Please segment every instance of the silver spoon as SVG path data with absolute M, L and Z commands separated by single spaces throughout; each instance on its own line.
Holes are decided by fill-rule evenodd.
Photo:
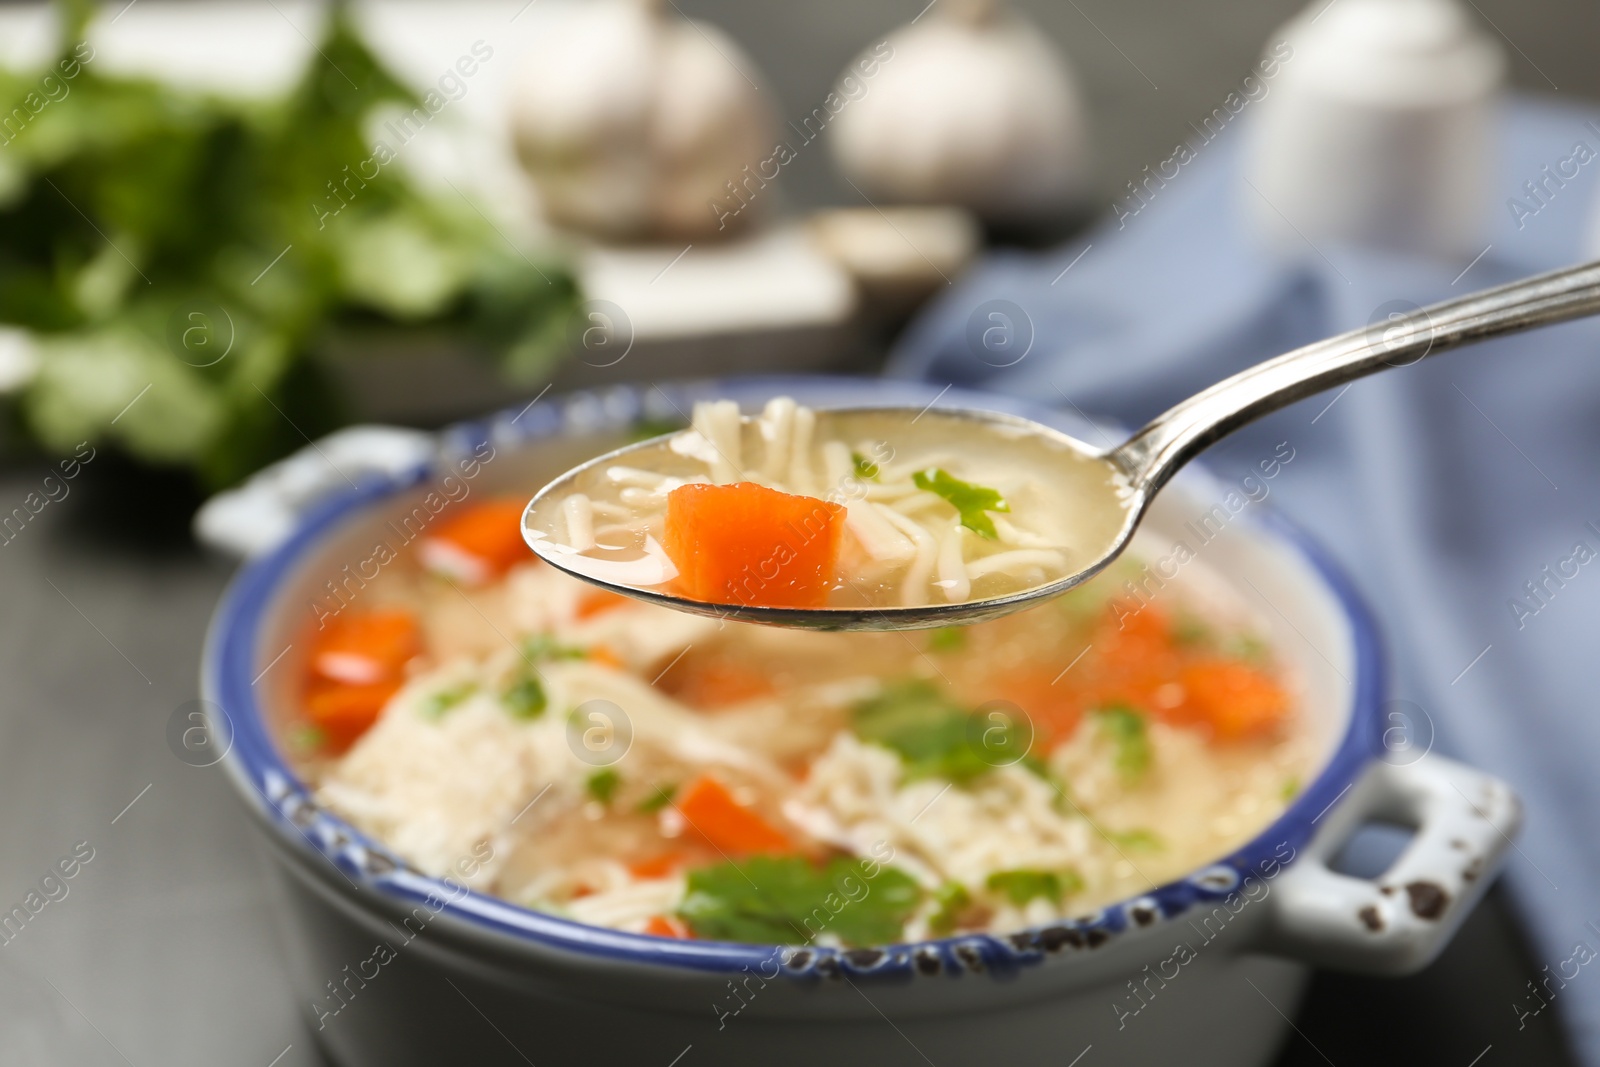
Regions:
M 523 514 L 523 533 L 533 550 L 556 567 L 614 592 L 695 614 L 792 627 L 825 630 L 907 630 L 967 624 L 1006 615 L 1060 595 L 1100 572 L 1123 552 L 1158 490 L 1187 462 L 1211 444 L 1244 425 L 1296 401 L 1372 373 L 1405 365 L 1475 341 L 1600 313 L 1600 262 L 1559 270 L 1434 305 L 1291 351 L 1227 378 L 1164 412 L 1115 449 L 1100 449 L 1051 428 L 1011 415 L 937 408 L 937 421 L 958 433 L 1001 435 L 1056 450 L 1073 468 L 1098 467 L 1100 485 L 1116 486 L 1117 521 L 1108 524 L 1101 542 L 1087 545 L 1071 575 L 999 597 L 915 606 L 795 608 L 706 603 L 600 578 L 571 552 L 542 532 L 552 528 L 552 513 L 583 478 L 661 448 L 665 437 L 639 442 L 575 467 L 540 490 Z M 908 409 L 873 409 L 872 416 L 894 415 L 913 423 L 920 412 Z

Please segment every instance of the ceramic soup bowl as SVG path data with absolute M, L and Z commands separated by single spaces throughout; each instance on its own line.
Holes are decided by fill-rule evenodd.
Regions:
M 732 396 L 748 410 L 781 393 L 816 407 L 927 403 L 931 389 L 906 383 L 809 378 L 735 380 L 574 394 L 442 433 L 431 459 L 400 475 L 361 481 L 310 506 L 286 541 L 247 564 L 218 608 L 204 660 L 204 690 L 221 759 L 270 857 L 291 976 L 317 1039 L 343 1067 L 551 1064 L 952 1064 L 1068 1065 L 1092 1045 L 1095 1064 L 1160 1062 L 1179 1055 L 1190 1067 L 1261 1064 L 1278 1048 L 1312 965 L 1394 974 L 1419 969 L 1438 953 L 1498 869 L 1519 823 L 1519 802 L 1503 783 L 1437 755 L 1385 744 L 1383 656 L 1371 619 L 1344 578 L 1314 545 L 1259 503 L 1235 508 L 1227 486 L 1191 469 L 1162 494 L 1135 549 L 1151 561 L 1204 514 L 1219 528 L 1196 560 L 1258 599 L 1268 638 L 1300 678 L 1317 765 L 1288 809 L 1237 850 L 1143 895 L 1061 922 L 1005 936 L 971 935 L 870 949 L 799 948 L 666 939 L 585 926 L 425 876 L 314 801 L 272 730 L 296 695 L 297 655 L 311 605 L 347 564 L 366 559 L 387 522 L 407 514 L 475 455 L 474 494 L 525 490 L 615 443 L 644 420 L 679 419 L 697 398 Z M 1400 823 L 1414 834 L 1388 871 L 1369 880 L 1335 872 L 1329 861 L 1364 823 Z M 1084 435 L 1084 425 L 1013 400 L 950 391 L 945 403 L 1006 409 Z

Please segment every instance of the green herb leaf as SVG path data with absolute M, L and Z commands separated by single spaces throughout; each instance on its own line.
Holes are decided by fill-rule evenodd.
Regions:
M 1164 840 L 1152 830 L 1137 828 L 1125 831 L 1111 831 L 1096 827 L 1102 836 L 1119 847 L 1137 851 L 1159 851 L 1165 848 Z
M 609 805 L 622 780 L 620 774 L 612 768 L 605 768 L 592 773 L 585 782 L 585 788 L 590 797 L 604 805 Z
M 986 512 L 1009 512 L 1010 508 L 997 490 L 977 486 L 954 477 L 940 467 L 926 471 L 914 473 L 913 482 L 918 488 L 934 493 L 952 504 L 958 511 L 961 525 L 990 540 L 995 540 L 998 536 L 994 523 Z
M 967 640 L 967 635 L 964 628 L 958 627 L 947 627 L 931 631 L 928 643 L 929 651 L 942 653 L 957 651 L 965 647 Z
M 339 382 L 387 373 L 391 334 L 421 328 L 497 354 L 505 368 L 543 364 L 566 350 L 567 321 L 580 302 L 571 273 L 525 259 L 472 204 L 431 193 L 373 149 L 372 128 L 387 107 L 428 120 L 418 95 L 383 68 L 343 5 L 334 5 L 296 85 L 249 101 L 117 71 L 81 51 L 82 22 L 94 5 L 74 0 L 62 5 L 58 54 L 74 72 L 62 94 L 39 104 L 38 75 L 0 71 L 0 110 L 8 119 L 0 159 L 0 323 L 27 329 L 42 349 L 39 372 L 17 395 L 15 424 L 45 447 L 69 454 L 84 441 L 151 465 L 189 468 L 211 489 L 223 487 L 348 421 Z
M 1178 615 L 1173 625 L 1173 638 L 1176 643 L 1186 646 L 1194 646 L 1208 643 L 1212 637 L 1211 629 L 1204 622 L 1194 615 L 1185 612 Z
M 1293 800 L 1301 790 L 1301 782 L 1298 775 L 1290 775 L 1282 784 L 1280 788 L 1280 797 L 1286 802 Z
M 1056 774 L 1045 760 L 1030 753 L 1021 758 L 1019 765 L 1028 770 L 1044 781 L 1055 786 L 1058 796 L 1051 802 L 1062 808 L 1068 794 L 1065 780 Z
M 583 660 L 587 654 L 583 649 L 561 644 L 550 634 L 536 634 L 523 639 L 520 651 L 524 661 L 501 694 L 502 702 L 513 717 L 528 722 L 538 718 L 547 710 L 548 698 L 535 664 L 563 660 Z
M 587 656 L 586 650 L 575 646 L 563 645 L 551 634 L 537 634 L 524 639 L 521 648 L 521 652 L 524 659 L 535 663 L 564 660 L 584 660 Z
M 880 467 L 857 451 L 851 453 L 856 478 L 861 480 L 879 481 Z
M 807 944 L 826 931 L 850 946 L 867 946 L 901 941 L 905 923 L 922 898 L 922 890 L 907 874 L 892 867 L 881 867 L 874 878 L 865 875 L 872 862 L 837 857 L 819 869 L 801 857 L 754 857 L 746 861 L 726 863 L 691 871 L 678 913 L 698 937 L 756 943 Z
M 854 707 L 853 729 L 859 738 L 891 749 L 901 755 L 907 780 L 931 777 L 942 778 L 961 786 L 999 767 L 1024 761 L 1028 743 L 1017 725 L 1000 725 L 948 699 L 936 685 L 924 680 L 911 680 L 891 687 Z
M 529 721 L 539 718 L 547 709 L 548 699 L 540 677 L 531 667 L 524 667 L 501 694 L 501 701 L 514 719 Z
M 1114 589 L 1102 575 L 1074 588 L 1057 598 L 1055 602 L 1072 621 L 1082 623 L 1090 621 L 1104 611 Z
M 296 724 L 290 732 L 290 741 L 294 748 L 301 752 L 314 752 L 321 749 L 327 742 L 327 735 L 320 727 L 306 723 Z
M 642 813 L 653 813 L 664 809 L 672 802 L 676 795 L 678 787 L 675 783 L 664 786 L 657 786 L 651 794 L 637 805 L 637 810 Z
M 478 690 L 475 682 L 467 681 L 434 692 L 425 697 L 420 708 L 420 712 L 424 718 L 436 721 L 440 719 L 450 710 L 464 701 Z
M 929 918 L 929 930 L 937 935 L 944 936 L 950 934 L 956 929 L 962 913 L 972 906 L 972 896 L 961 882 L 947 881 L 934 891 L 934 898 L 938 905 L 938 910 Z
M 996 872 L 988 877 L 986 884 L 990 890 L 1001 893 L 1014 905 L 1020 907 L 1035 899 L 1043 898 L 1059 906 L 1064 896 L 1081 891 L 1083 884 L 1081 877 L 1074 871 L 1068 869 L 1060 871 L 1044 871 L 1020 869 Z
M 1092 716 L 1102 735 L 1112 741 L 1116 749 L 1115 766 L 1124 779 L 1131 782 L 1140 779 L 1149 768 L 1152 759 L 1145 717 L 1126 705 L 1112 705 L 1093 712 Z
M 1251 634 L 1240 634 L 1228 641 L 1225 651 L 1228 655 L 1255 663 L 1264 663 L 1269 657 L 1269 646 L 1262 638 Z

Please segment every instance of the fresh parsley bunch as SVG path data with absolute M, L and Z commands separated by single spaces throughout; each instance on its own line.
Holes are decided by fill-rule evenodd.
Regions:
M 337 6 L 297 88 L 270 102 L 233 100 L 109 73 L 83 39 L 89 8 L 65 4 L 61 56 L 79 64 L 62 91 L 40 96 L 40 72 L 0 72 L 0 115 L 14 118 L 0 151 L 0 325 L 24 328 L 40 356 L 37 371 L 18 399 L 21 426 L 45 449 L 69 451 L 79 441 L 110 442 L 145 463 L 189 467 L 210 487 L 224 486 L 342 422 L 340 399 L 312 356 L 334 329 L 394 323 L 442 327 L 500 353 L 511 371 L 532 377 L 552 365 L 577 298 L 571 274 L 551 263 L 529 261 L 464 199 L 423 193 L 395 167 L 383 167 L 333 219 L 318 214 L 349 167 L 373 154 L 364 130 L 380 107 L 417 105 L 412 93 L 380 65 Z

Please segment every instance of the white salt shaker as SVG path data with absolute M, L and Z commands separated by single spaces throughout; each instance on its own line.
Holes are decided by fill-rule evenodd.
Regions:
M 1248 131 L 1241 190 L 1246 216 L 1273 247 L 1307 255 L 1321 242 L 1350 242 L 1445 258 L 1473 257 L 1483 251 L 1494 205 L 1491 192 L 1495 107 L 1506 65 L 1502 51 L 1453 0 L 1314 0 L 1312 6 L 1283 26 L 1269 42 L 1268 51 L 1281 57 L 1285 41 L 1290 51 Z

